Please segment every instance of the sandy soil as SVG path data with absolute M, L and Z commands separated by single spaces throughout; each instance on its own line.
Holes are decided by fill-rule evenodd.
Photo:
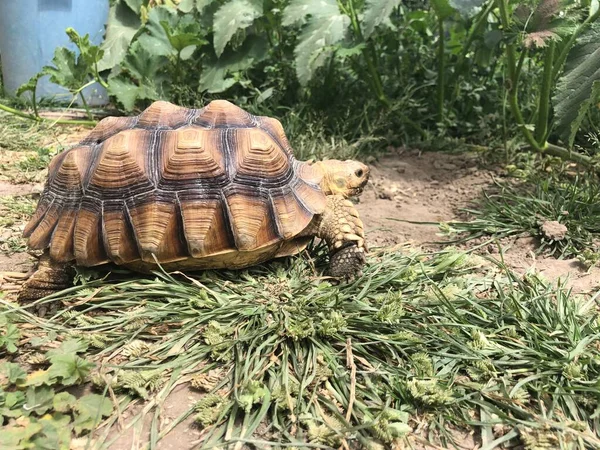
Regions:
M 440 247 L 436 242 L 442 240 L 436 225 L 418 224 L 405 222 L 433 222 L 448 221 L 462 217 L 459 209 L 478 199 L 482 190 L 491 186 L 494 172 L 479 169 L 477 157 L 472 155 L 453 155 L 425 153 L 409 150 L 397 150 L 373 163 L 371 182 L 361 197 L 357 206 L 365 224 L 368 242 L 371 247 L 391 246 L 402 243 L 411 242 L 429 252 Z M 528 238 L 521 238 L 505 242 L 505 259 L 508 265 L 522 273 L 532 267 L 540 269 L 548 278 L 569 277 L 569 282 L 575 291 L 585 293 L 600 288 L 600 269 L 594 269 L 588 273 L 573 260 L 560 260 L 534 256 L 535 242 Z M 10 294 L 15 293 L 23 277 L 17 274 L 28 272 L 34 259 L 25 253 L 12 253 L 0 252 L 0 289 Z M 189 418 L 173 429 L 165 439 L 161 440 L 157 449 L 185 449 L 193 447 L 200 434 Z M 181 414 L 197 399 L 198 394 L 181 385 L 165 402 L 166 417 L 162 417 L 164 424 Z M 141 436 L 130 429 L 111 447 L 117 450 L 134 448 L 146 441 L 144 432 Z M 0 185 L 0 196 L 30 195 L 36 188 L 34 183 L 15 185 L 3 181 Z M 465 444 L 473 439 L 465 437 Z

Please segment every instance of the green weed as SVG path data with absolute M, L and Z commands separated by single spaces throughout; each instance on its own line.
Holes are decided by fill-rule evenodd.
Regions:
M 572 449 L 597 448 L 600 443 L 595 415 L 600 397 L 598 386 L 600 319 L 594 305 L 598 295 L 589 299 L 571 295 L 562 285 L 553 286 L 532 273 L 521 278 L 500 265 L 453 250 L 427 257 L 410 251 L 374 254 L 362 278 L 352 284 L 334 286 L 318 275 L 326 260 L 323 247 L 312 252 L 316 260 L 301 257 L 239 272 L 206 272 L 193 277 L 156 272 L 152 277 L 123 280 L 92 280 L 55 296 L 70 307 L 43 321 L 4 302 L 6 311 L 49 332 L 74 336 L 89 345 L 88 356 L 95 362 L 109 355 L 114 363 L 105 375 L 92 377 L 102 390 L 110 385 L 125 406 L 133 394 L 149 401 L 136 420 L 149 413 L 160 419 L 165 396 L 187 380 L 208 395 L 161 430 L 153 420 L 150 433 L 155 443 L 191 414 L 204 429 L 200 447 L 233 444 L 339 447 L 343 443 L 376 449 L 410 437 L 419 422 L 429 423 L 429 438 L 446 448 L 457 444 L 448 427 L 465 427 L 479 430 L 483 447 L 519 440 L 527 445 L 548 440 Z M 99 440 L 109 447 L 114 437 L 108 426 L 118 420 L 112 415 Z M 257 431 L 261 422 L 269 424 L 270 443 Z
M 600 232 L 600 184 L 594 178 L 584 177 L 569 178 L 550 175 L 545 179 L 538 176 L 533 176 L 521 185 L 513 185 L 506 183 L 498 183 L 496 193 L 486 193 L 477 207 L 465 211 L 475 218 L 468 222 L 454 222 L 450 224 L 454 231 L 468 233 L 468 239 L 484 236 L 499 238 L 526 233 L 539 239 L 540 250 L 556 256 L 569 258 L 581 255 L 583 251 L 599 252 L 598 236 Z M 551 232 L 558 227 L 559 233 Z

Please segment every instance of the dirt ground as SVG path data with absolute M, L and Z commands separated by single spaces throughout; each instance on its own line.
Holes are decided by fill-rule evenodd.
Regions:
M 480 169 L 477 155 L 451 155 L 435 153 L 422 153 L 412 150 L 398 149 L 372 163 L 372 178 L 357 206 L 365 225 L 368 245 L 372 247 L 392 246 L 409 242 L 428 251 L 441 247 L 435 243 L 443 240 L 436 225 L 419 224 L 404 222 L 447 222 L 461 217 L 460 209 L 477 200 L 483 189 L 491 187 L 493 177 L 500 175 L 492 171 Z M 587 273 L 575 260 L 557 260 L 552 258 L 536 257 L 534 253 L 535 244 L 530 238 L 519 238 L 505 243 L 505 260 L 507 264 L 522 273 L 534 266 L 551 279 L 569 277 L 569 283 L 576 292 L 587 293 L 600 286 L 600 269 L 594 269 Z M 11 296 L 16 292 L 25 272 L 31 268 L 34 259 L 23 251 L 13 251 L 4 244 L 10 239 L 17 239 L 27 219 L 25 215 L 0 231 L 0 289 Z M 158 449 L 190 449 L 199 438 L 199 431 L 188 417 L 158 444 Z M 30 197 L 39 191 L 40 174 L 33 177 L 31 182 L 14 184 L 15 179 L 5 173 L 0 173 L 0 201 L 12 197 L 14 201 Z M 166 416 L 162 419 L 167 423 L 182 413 L 198 399 L 198 395 L 182 385 L 165 402 Z M 112 448 L 118 450 L 136 448 L 145 441 L 145 434 L 138 435 L 133 429 L 124 434 Z M 471 449 L 472 437 L 464 436 L 465 447 Z M 1 159 L 5 160 L 14 155 L 3 154 Z

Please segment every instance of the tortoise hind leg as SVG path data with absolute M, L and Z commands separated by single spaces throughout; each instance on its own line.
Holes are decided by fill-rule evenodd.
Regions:
M 20 289 L 17 300 L 21 304 L 32 302 L 44 297 L 55 293 L 68 287 L 72 286 L 74 273 L 73 266 L 69 263 L 60 263 L 52 260 L 47 250 L 40 258 L 36 270 L 25 282 Z M 43 316 L 46 308 L 42 308 L 43 304 L 35 312 Z
M 330 254 L 330 274 L 335 277 L 349 280 L 361 275 L 361 270 L 366 261 L 365 255 L 366 251 L 364 240 L 363 224 L 352 202 L 340 196 L 332 195 L 327 197 L 327 205 L 322 215 L 315 217 L 315 221 L 306 230 L 325 240 L 328 246 Z

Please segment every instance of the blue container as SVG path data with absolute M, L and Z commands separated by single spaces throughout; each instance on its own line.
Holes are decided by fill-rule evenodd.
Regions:
M 72 27 L 81 35 L 89 34 L 92 42 L 97 45 L 102 42 L 109 11 L 109 0 L 0 0 L 0 55 L 2 62 L 2 71 L 4 84 L 7 94 L 14 95 L 17 88 L 41 70 L 43 66 L 51 64 L 55 49 L 60 46 L 67 47 L 72 50 L 77 49 L 69 40 L 65 32 L 68 27 Z M 39 80 L 37 92 L 38 98 L 53 98 L 58 101 L 69 102 L 72 97 L 68 90 L 50 82 L 47 76 Z M 98 83 L 84 90 L 84 95 L 89 104 L 94 105 L 106 104 L 108 100 L 107 92 Z

